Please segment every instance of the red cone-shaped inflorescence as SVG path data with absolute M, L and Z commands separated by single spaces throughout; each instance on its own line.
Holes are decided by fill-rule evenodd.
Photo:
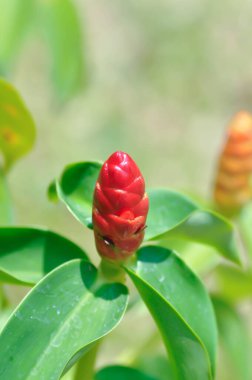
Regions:
M 128 154 L 118 151 L 111 155 L 103 165 L 100 172 L 95 188 L 93 204 L 93 223 L 96 246 L 98 251 L 101 256 L 111 260 L 123 260 L 132 255 L 140 245 L 144 237 L 144 231 L 149 204 L 147 195 L 145 192 L 145 184 L 144 179 L 139 169 L 134 161 Z

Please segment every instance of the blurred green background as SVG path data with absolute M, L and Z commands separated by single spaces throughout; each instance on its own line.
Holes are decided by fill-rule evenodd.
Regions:
M 38 132 L 36 147 L 27 157 L 18 162 L 10 174 L 9 180 L 16 207 L 16 219 L 19 224 L 43 224 L 83 242 L 82 229 L 63 208 L 54 206 L 46 200 L 46 187 L 53 177 L 58 176 L 64 165 L 70 162 L 94 159 L 104 160 L 115 150 L 124 150 L 133 156 L 145 175 L 147 186 L 167 186 L 210 195 L 215 163 L 227 122 L 235 112 L 242 108 L 249 109 L 252 98 L 252 50 L 250 46 L 252 3 L 227 0 L 221 2 L 205 0 L 172 1 L 158 0 L 133 1 L 111 0 L 88 1 L 74 0 L 82 34 L 83 68 L 85 79 L 80 92 L 72 95 L 68 102 L 61 105 L 52 88 L 52 77 L 50 73 L 51 56 L 43 36 L 36 26 L 40 19 L 34 16 L 30 29 L 8 73 L 8 77 L 21 93 L 35 118 Z M 64 60 L 69 58 L 66 50 Z
M 4 22 L 0 23 L 0 56 L 5 58 L 0 65 L 1 74 L 14 84 L 25 100 L 35 120 L 37 128 L 37 143 L 32 152 L 17 163 L 8 176 L 9 183 L 15 207 L 16 223 L 23 225 L 45 225 L 79 243 L 99 261 L 94 249 L 92 233 L 84 231 L 81 225 L 73 219 L 63 206 L 56 206 L 48 201 L 46 194 L 48 184 L 68 163 L 95 159 L 104 160 L 115 150 L 124 150 L 134 158 L 143 172 L 148 187 L 170 187 L 210 197 L 216 162 L 227 123 L 234 113 L 242 109 L 252 110 L 252 52 L 250 38 L 252 30 L 252 2 L 196 0 L 144 0 L 99 0 L 73 1 L 78 22 L 72 17 L 65 28 L 64 22 L 67 12 L 56 18 L 47 13 L 49 4 L 61 5 L 59 0 L 0 0 L 1 10 L 13 7 L 16 11 L 13 24 L 8 27 L 16 33 L 9 40 L 9 47 L 4 49 L 7 40 Z M 63 82 L 68 69 L 76 70 L 75 85 L 66 96 L 65 91 L 68 87 Z M 129 317 L 118 331 L 117 335 L 128 339 Z M 118 351 L 118 347 L 111 342 L 109 353 Z M 59 26 L 55 34 L 49 34 L 55 25 Z M 0 21 L 5 18 L 5 13 L 0 11 Z M 62 44 L 57 51 L 57 40 Z M 220 379 L 225 380 L 225 373 L 220 375 Z

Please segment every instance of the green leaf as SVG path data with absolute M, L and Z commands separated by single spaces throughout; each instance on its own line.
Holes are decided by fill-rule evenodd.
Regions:
M 210 246 L 214 248 L 223 256 L 227 259 L 235 263 L 240 264 L 241 262 L 238 248 L 236 242 L 235 231 L 231 223 L 221 216 L 213 212 L 201 210 L 196 210 L 183 222 L 176 227 L 172 229 L 160 236 L 156 237 L 159 241 L 169 239 L 184 239 L 190 241 L 196 242 Z
M 0 226 L 3 225 L 8 225 L 12 223 L 13 219 L 13 214 L 10 196 L 5 177 L 1 169 L 0 170 Z
M 145 236 L 145 240 L 153 240 L 162 241 L 170 239 L 181 239 L 201 243 L 213 247 L 222 255 L 226 258 L 236 263 L 240 263 L 239 251 L 236 245 L 235 232 L 231 223 L 220 215 L 210 211 L 200 210 L 198 206 L 185 196 L 179 193 L 173 191 L 161 189 L 157 189 L 148 191 L 150 202 L 150 208 L 147 220 L 147 227 Z
M 67 261 L 77 258 L 87 259 L 86 253 L 79 247 L 67 239 L 53 232 L 46 230 L 34 228 L 16 227 L 0 228 L 0 281 L 21 284 L 29 284 L 31 285 L 36 283 L 49 272 L 58 266 Z
M 0 0 L 0 34 L 1 38 L 0 51 L 0 73 L 1 71 L 5 72 L 9 70 L 11 65 L 14 63 L 14 59 L 16 59 L 22 43 L 29 26 L 32 19 L 32 13 L 34 4 L 34 0 L 7 0 Z
M 217 333 L 215 318 L 211 302 L 205 288 L 196 276 L 175 253 L 162 247 L 148 246 L 139 250 L 137 254 L 137 259 L 135 263 L 126 267 L 125 268 L 151 313 L 161 333 L 168 352 L 172 368 L 176 379 L 191 380 L 199 380 L 212 379 L 215 372 L 215 364 Z
M 112 366 L 106 367 L 102 369 L 96 374 L 95 379 L 96 380 L 119 380 L 117 379 L 124 380 L 158 380 L 153 377 L 149 376 L 146 374 L 136 369 L 124 366 L 116 365 L 117 366 Z
M 60 179 L 57 183 L 57 192 L 60 199 L 67 207 L 76 219 L 86 226 L 92 229 L 92 210 L 93 194 L 95 186 L 102 164 L 98 162 L 83 162 L 70 165 L 66 167 Z
M 78 358 L 86 352 L 101 338 L 107 334 L 118 325 L 122 318 L 126 309 L 128 296 L 127 289 L 124 285 L 117 283 L 102 283 L 98 277 L 97 271 L 92 264 L 81 260 L 73 260 L 57 268 L 47 276 L 36 286 L 32 290 L 14 312 L 0 336 L 0 355 L 1 359 L 0 376 L 1 380 L 17 379 L 17 373 L 19 379 L 32 380 L 58 380 L 66 367 L 70 368 Z
M 59 99 L 62 101 L 68 100 L 76 91 L 80 89 L 83 84 L 84 74 L 84 63 L 82 51 L 83 47 L 83 42 L 79 19 L 77 12 L 73 3 L 71 0 L 55 0 L 40 2 L 41 26 L 45 35 L 48 46 L 50 51 L 52 64 L 52 76 Z
M 2 152 L 4 159 L 6 168 L 10 167 L 13 163 L 16 160 L 27 153 L 33 146 L 35 138 L 35 126 L 32 118 L 28 110 L 16 90 L 8 83 L 1 79 L 0 80 L 0 151 Z
M 187 197 L 179 193 L 170 190 L 162 189 L 154 189 L 148 191 L 149 200 L 150 206 L 147 221 L 147 227 L 145 235 L 145 239 L 148 240 L 156 238 L 177 226 L 179 224 L 188 218 L 192 212 L 196 210 L 199 207 Z
M 251 365 L 250 360 L 251 354 L 250 350 L 249 331 L 248 326 L 246 326 L 245 322 L 235 309 L 224 300 L 217 298 L 213 298 L 213 302 L 217 319 L 219 335 L 219 338 L 227 357 L 227 364 L 222 369 L 227 374 L 227 378 L 231 380 L 251 380 L 251 371 L 250 369 Z

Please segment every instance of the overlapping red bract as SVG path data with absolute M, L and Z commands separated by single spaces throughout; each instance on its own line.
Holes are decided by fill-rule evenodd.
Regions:
M 144 179 L 139 169 L 136 164 L 128 154 L 119 151 L 112 154 L 104 164 L 100 172 L 95 188 L 93 204 L 93 223 L 96 246 L 100 255 L 112 260 L 122 260 L 132 255 L 140 245 L 144 237 L 144 231 L 149 205 L 148 197 L 145 191 L 145 184 Z

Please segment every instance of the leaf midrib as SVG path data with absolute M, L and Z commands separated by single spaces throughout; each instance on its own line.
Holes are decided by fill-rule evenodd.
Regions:
M 41 363 L 44 359 L 51 348 L 51 346 L 57 339 L 61 334 L 65 328 L 68 323 L 73 319 L 74 319 L 75 314 L 82 308 L 84 303 L 94 295 L 90 292 L 88 292 L 74 308 L 67 315 L 64 321 L 61 325 L 59 329 L 57 330 L 56 334 L 53 334 L 53 338 L 50 341 L 50 343 L 39 357 L 39 358 L 36 362 L 34 367 L 31 370 L 28 375 L 29 376 L 35 371 L 36 373 L 37 368 L 39 368 Z M 85 344 L 82 348 L 84 348 L 87 344 Z M 89 344 L 93 342 L 94 340 L 89 343 L 88 344 Z M 26 379 L 29 380 L 29 377 Z M 64 369 L 63 367 L 62 370 Z

